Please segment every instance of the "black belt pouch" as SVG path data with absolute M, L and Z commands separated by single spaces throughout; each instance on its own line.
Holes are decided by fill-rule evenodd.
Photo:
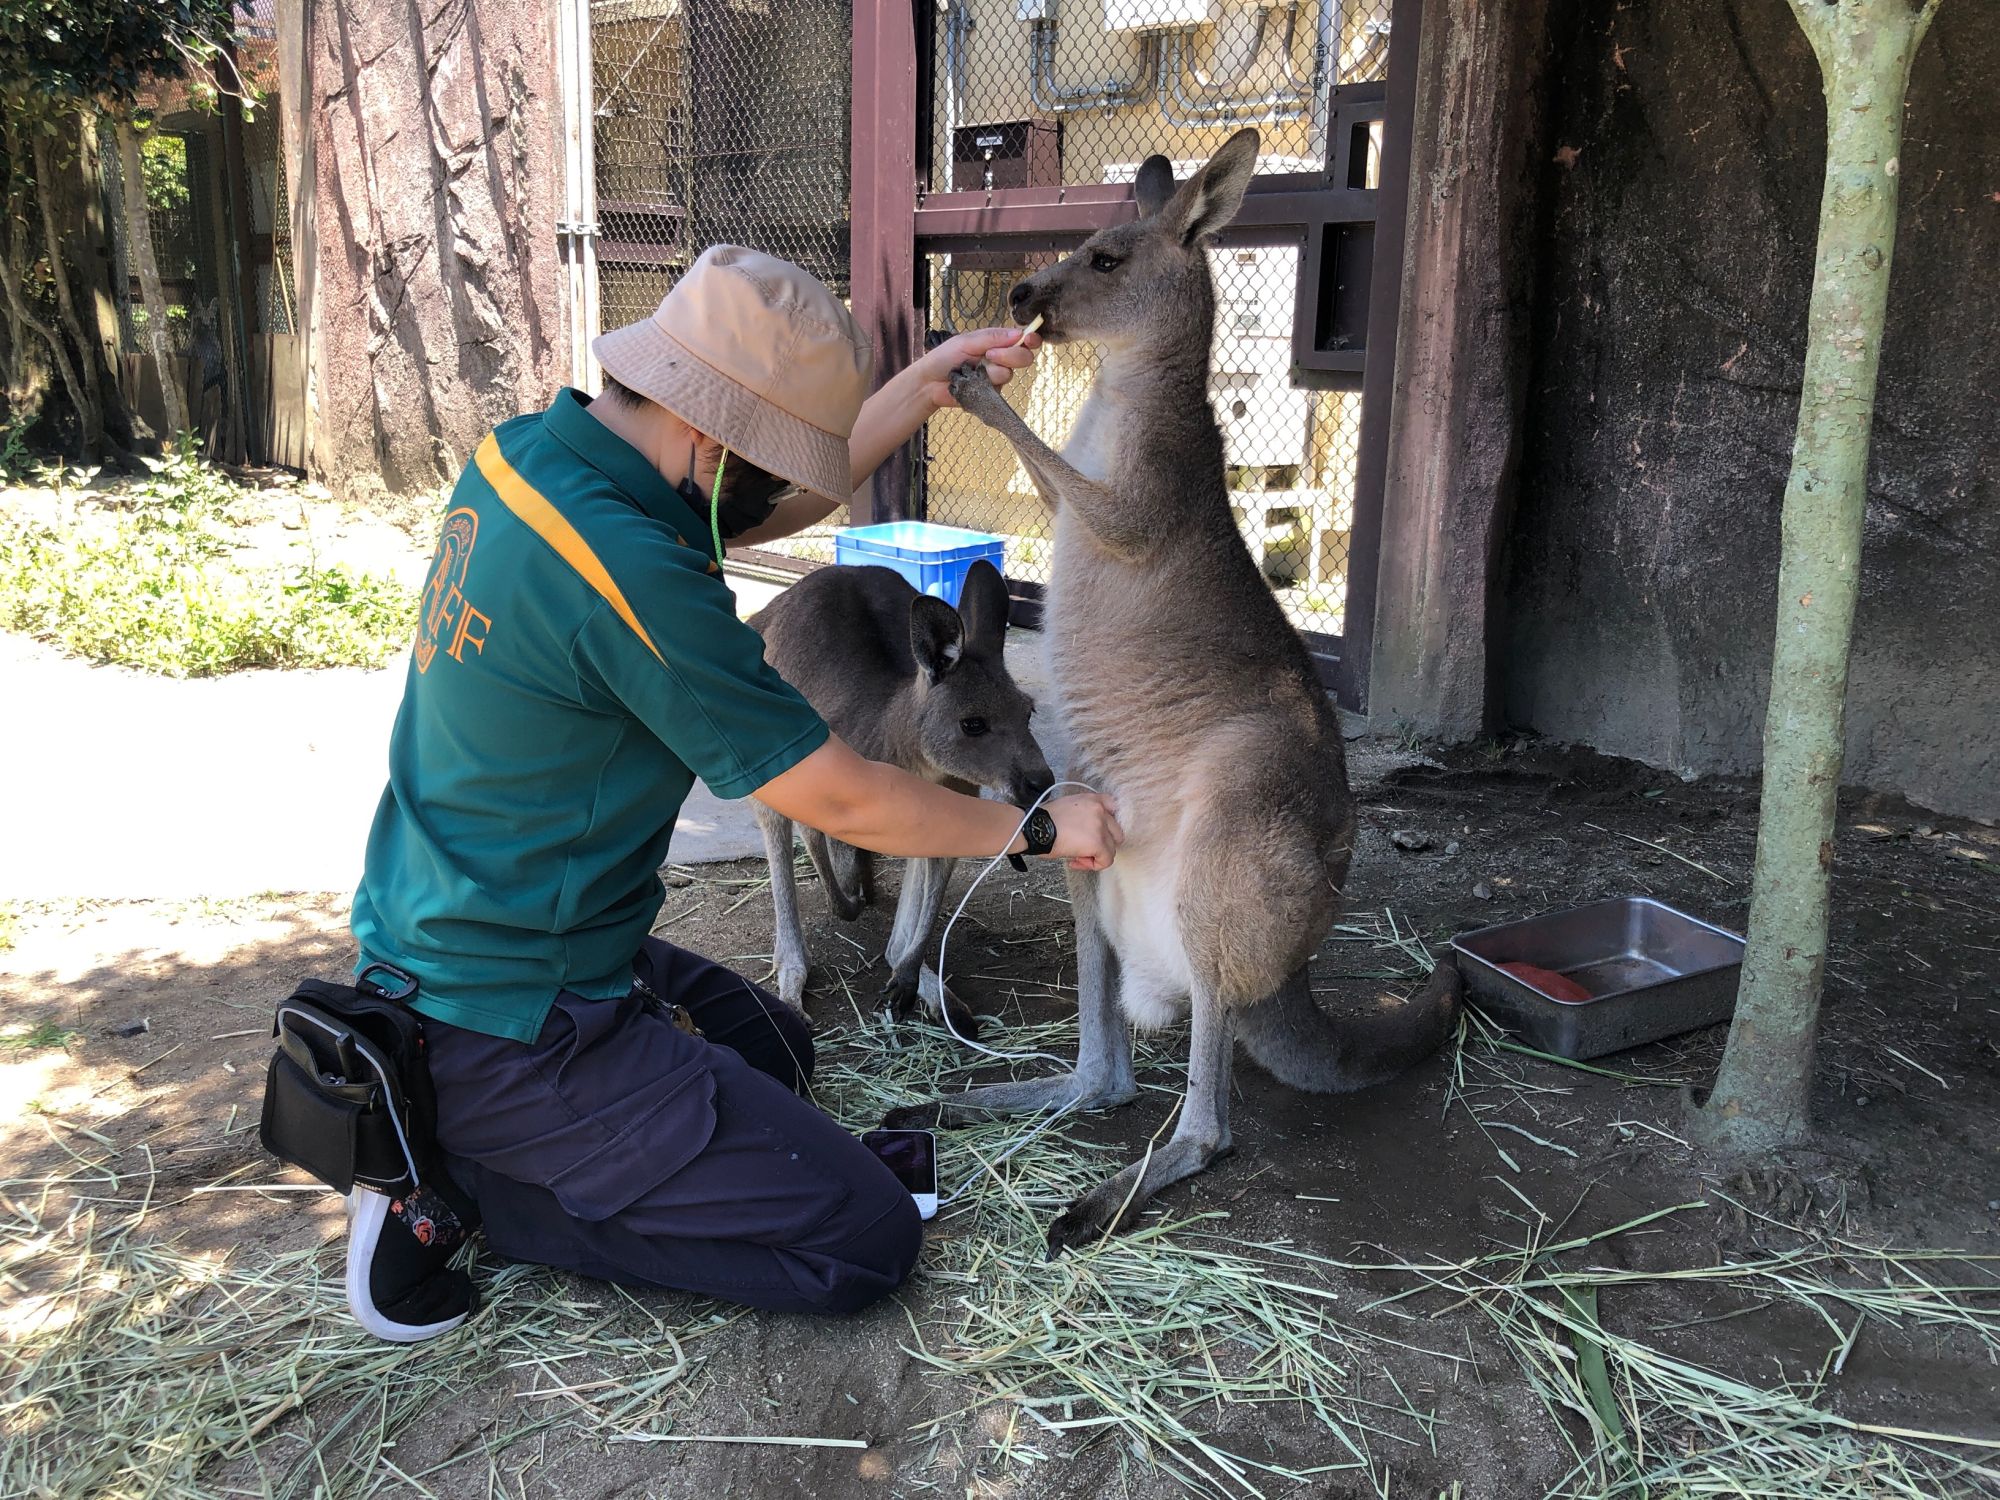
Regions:
M 259 1136 L 266 1151 L 345 1194 L 357 1185 L 396 1195 L 415 1189 L 435 1162 L 436 1103 L 423 1045 L 421 1018 L 407 1005 L 416 983 L 391 966 L 374 964 L 350 986 L 305 979 L 277 1009 L 273 1028 L 277 1043 L 269 1068 Z

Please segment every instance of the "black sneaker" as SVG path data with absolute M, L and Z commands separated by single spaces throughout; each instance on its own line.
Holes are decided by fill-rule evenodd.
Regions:
M 409 1343 L 432 1338 L 461 1325 L 478 1304 L 468 1275 L 449 1264 L 478 1223 L 471 1204 L 427 1185 L 399 1198 L 359 1187 L 348 1196 L 349 1230 L 346 1289 L 351 1311 L 364 1330 L 386 1341 Z

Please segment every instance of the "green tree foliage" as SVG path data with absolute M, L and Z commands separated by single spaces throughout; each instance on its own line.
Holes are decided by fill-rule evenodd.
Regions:
M 0 0 L 0 89 L 12 109 L 17 94 L 42 100 L 56 112 L 82 104 L 129 105 L 148 82 L 180 78 L 205 65 L 233 27 L 233 0 Z

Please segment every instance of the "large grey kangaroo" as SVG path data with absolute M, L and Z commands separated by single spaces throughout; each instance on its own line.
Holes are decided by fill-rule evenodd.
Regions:
M 957 608 L 917 591 L 889 568 L 825 567 L 798 581 L 749 621 L 765 638 L 767 660 L 856 752 L 962 791 L 987 790 L 1025 807 L 1049 789 L 1052 775 L 1028 725 L 1035 704 L 1013 681 L 1003 658 L 1009 594 L 998 570 L 981 560 L 968 573 Z M 976 1037 L 977 1020 L 921 959 L 956 862 L 942 859 L 908 859 L 887 951 L 892 974 L 883 999 L 897 1019 L 907 1018 L 921 997 L 945 1011 L 960 1037 Z M 794 881 L 792 822 L 757 804 L 773 888 L 777 993 L 801 1009 L 808 962 Z M 837 915 L 851 922 L 873 899 L 873 856 L 807 828 L 806 846 Z
M 891 1112 L 890 1125 L 959 1124 L 1006 1112 L 1119 1105 L 1136 1097 L 1128 1023 L 1157 1027 L 1193 1010 L 1189 1083 L 1172 1139 L 1070 1204 L 1047 1234 L 1050 1256 L 1131 1224 L 1154 1193 L 1201 1170 L 1232 1148 L 1227 1112 L 1234 1040 L 1282 1083 L 1319 1092 L 1356 1090 L 1387 1079 L 1437 1049 L 1457 1020 L 1457 972 L 1442 965 L 1421 997 L 1358 1021 L 1333 1022 L 1312 1000 L 1305 969 L 1337 914 L 1356 828 L 1337 713 L 1233 523 L 1208 382 L 1215 299 L 1203 241 L 1234 218 L 1254 170 L 1259 135 L 1241 130 L 1177 191 L 1169 161 L 1156 155 L 1137 174 L 1138 221 L 1099 231 L 1077 251 L 1012 289 L 1013 315 L 1024 324 L 1040 315 L 1044 339 L 1100 343 L 1102 367 L 1061 457 L 1039 439 L 973 365 L 959 370 L 950 387 L 960 406 L 1007 438 L 1055 516 L 1053 576 L 1044 622 L 1046 661 L 1071 760 L 1062 773 L 1114 797 L 1127 840 L 1110 870 L 1068 877 L 1077 935 L 1080 1036 L 1077 1065 L 1068 1075 L 978 1087 L 954 1098 Z

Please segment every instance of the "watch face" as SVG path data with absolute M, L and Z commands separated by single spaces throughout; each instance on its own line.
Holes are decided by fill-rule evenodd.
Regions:
M 1047 853 L 1053 847 L 1057 831 L 1051 814 L 1044 808 L 1039 808 L 1030 816 L 1026 832 L 1031 850 L 1039 854 Z

